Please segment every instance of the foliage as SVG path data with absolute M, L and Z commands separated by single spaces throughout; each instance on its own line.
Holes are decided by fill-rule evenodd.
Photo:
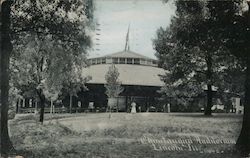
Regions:
M 122 86 L 121 88 L 121 82 L 118 81 L 119 75 L 118 69 L 114 66 L 116 65 L 111 65 L 109 68 L 108 72 L 106 73 L 105 78 L 107 83 L 105 84 L 106 92 L 107 96 L 111 98 L 112 97 L 118 97 L 120 93 L 124 90 Z
M 156 56 L 160 59 L 160 66 L 169 71 L 162 78 L 165 84 L 161 91 L 165 96 L 177 98 L 178 103 L 186 104 L 193 100 L 192 98 L 201 95 L 206 88 L 207 92 L 207 111 L 212 107 L 212 88 L 207 88 L 205 87 L 217 87 L 223 92 L 230 87 L 224 87 L 229 84 L 224 83 L 226 77 L 230 71 L 232 66 L 235 70 L 235 66 L 238 62 L 236 58 L 230 54 L 227 48 L 223 47 L 217 40 L 221 38 L 215 35 L 213 27 L 214 21 L 210 16 L 209 11 L 206 7 L 206 1 L 175 1 L 177 7 L 176 14 L 172 19 L 170 26 L 165 29 L 161 28 L 157 30 L 157 38 L 153 41 L 156 52 Z
M 88 20 L 85 13 L 86 5 L 83 1 L 79 1 L 75 0 L 70 2 L 58 1 L 19 1 L 12 7 L 13 35 L 13 39 L 15 55 L 14 59 L 16 71 L 20 73 L 18 77 L 20 82 L 19 85 L 28 85 L 32 87 L 31 89 L 50 88 L 46 91 L 56 94 L 61 89 L 62 81 L 70 74 L 78 67 L 82 67 L 86 66 L 86 50 L 90 44 L 90 39 L 87 28 Z
M 238 148 L 244 156 L 249 156 L 250 150 L 250 105 L 250 59 L 249 53 L 250 47 L 249 48 L 250 22 L 250 2 L 245 0 L 223 1 L 217 1 L 176 1 L 177 11 L 176 17 L 173 18 L 170 28 L 170 38 L 173 39 L 188 48 L 198 47 L 205 60 L 207 65 L 206 74 L 206 83 L 208 86 L 215 85 L 219 87 L 219 92 L 239 93 L 236 95 L 242 95 L 243 89 L 243 85 L 237 85 L 240 83 L 234 83 L 237 81 L 245 81 L 244 90 L 245 88 L 244 112 L 242 129 L 237 144 Z M 178 43 L 172 41 L 171 45 L 178 46 Z M 220 81 L 215 83 L 212 77 Z M 246 78 L 242 77 L 244 72 L 246 74 Z M 224 81 L 232 82 L 230 85 Z M 168 40 L 165 44 L 169 44 Z M 213 76 L 218 73 L 218 76 Z M 240 76 L 234 76 L 235 74 Z
M 171 97 L 176 98 L 178 103 L 182 104 L 186 104 L 187 102 L 192 101 L 192 98 L 197 96 L 202 93 L 202 84 L 204 80 L 204 74 L 200 73 L 205 69 L 205 63 L 202 59 L 197 56 L 194 56 L 191 52 L 197 51 L 195 49 L 189 50 L 179 46 L 164 45 L 169 41 L 167 39 L 169 35 L 168 30 L 165 31 L 164 29 L 160 28 L 157 32 L 158 39 L 154 41 L 155 48 L 157 51 L 157 56 L 160 60 L 160 66 L 167 70 L 166 74 L 161 77 L 165 84 L 161 91 L 166 97 Z M 168 39 L 171 40 L 173 39 Z
M 218 42 L 224 45 L 229 49 L 231 54 L 235 55 L 243 64 L 246 67 L 245 72 L 245 83 L 244 87 L 245 91 L 244 102 L 244 113 L 242 127 L 239 138 L 238 138 L 236 146 L 240 151 L 243 156 L 247 157 L 250 153 L 250 105 L 250 57 L 249 53 L 250 47 L 249 48 L 250 30 L 250 2 L 243 0 L 237 0 L 233 1 L 228 1 L 225 3 L 214 1 L 209 2 L 207 6 L 210 10 L 211 16 L 214 20 L 214 26 L 215 33 L 220 35 L 221 38 Z
M 56 100 L 61 93 L 62 87 L 76 81 L 72 81 L 75 79 L 79 82 L 85 81 L 86 76 L 82 76 L 81 69 L 87 66 L 87 62 L 86 58 L 87 52 L 91 45 L 91 39 L 90 35 L 91 29 L 89 29 L 91 13 L 87 13 L 91 11 L 92 1 L 88 0 L 58 1 L 52 1 L 48 0 L 40 1 L 30 0 L 26 1 L 22 0 L 16 2 L 12 7 L 12 39 L 15 54 L 12 59 L 13 78 L 17 79 L 15 85 L 21 89 L 23 93 L 28 90 L 37 97 L 44 102 L 44 98 Z M 71 87 L 73 90 L 75 87 Z
M 249 27 L 249 15 L 250 17 L 249 10 L 249 2 L 248 2 L 244 0 L 235 0 L 233 1 L 229 1 L 225 3 L 221 3 L 214 1 L 209 2 L 207 6 L 209 8 L 211 16 L 214 20 L 214 28 L 220 36 L 221 37 L 219 41 L 223 44 L 229 49 L 231 54 L 233 54 L 241 59 L 241 60 L 246 62 L 249 50 L 249 36 L 250 32 Z
M 177 1 L 176 4 L 177 7 L 176 16 L 172 18 L 171 25 L 165 30 L 161 27 L 157 32 L 157 37 L 154 41 L 155 50 L 157 51 L 156 55 L 160 61 L 160 66 L 169 71 L 165 76 L 162 76 L 162 78 L 165 83 L 165 85 L 162 89 L 166 96 L 176 98 L 179 103 L 187 102 L 191 101 L 193 97 L 196 97 L 202 93 L 203 86 L 210 80 L 206 77 L 206 71 L 208 66 L 205 57 L 207 53 L 200 48 L 201 44 L 199 42 L 204 41 L 204 36 L 203 38 L 201 32 L 199 37 L 198 33 L 194 38 L 199 38 L 199 40 L 195 39 L 189 39 L 190 35 L 187 35 L 194 25 L 194 20 L 196 24 L 203 23 L 203 11 L 201 8 L 202 4 L 197 1 L 187 2 Z M 186 43 L 182 42 L 185 41 Z
M 78 67 L 75 71 L 72 71 L 68 74 L 66 79 L 64 80 L 63 85 L 62 93 L 65 94 L 69 94 L 73 96 L 76 96 L 77 94 L 81 89 L 88 90 L 88 89 L 85 85 L 85 83 L 91 79 L 91 76 L 84 76 L 82 73 L 82 67 Z
M 9 98 L 9 108 L 8 112 L 9 116 L 8 118 L 9 120 L 15 118 L 16 110 L 16 105 L 19 98 L 21 98 L 20 93 L 20 92 L 17 88 L 12 85 L 12 83 L 10 83 Z

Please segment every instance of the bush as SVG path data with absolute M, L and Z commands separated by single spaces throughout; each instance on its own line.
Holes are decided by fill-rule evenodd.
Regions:
M 14 119 L 16 114 L 16 110 L 15 106 L 9 106 L 8 114 L 8 118 L 9 120 Z

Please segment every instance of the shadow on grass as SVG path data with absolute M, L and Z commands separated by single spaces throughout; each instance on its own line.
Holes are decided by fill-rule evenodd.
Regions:
M 17 152 L 17 156 L 21 156 L 25 158 L 27 158 L 33 155 L 33 153 L 31 151 L 27 150 L 17 150 L 16 154 Z
M 1 158 L 27 158 L 31 156 L 32 154 L 32 152 L 27 150 L 16 150 L 12 152 L 7 154 L 3 154 L 2 153 Z
M 220 119 L 221 118 L 242 118 L 243 115 L 241 114 L 236 114 L 220 113 L 213 113 L 212 115 L 208 116 L 209 115 L 205 115 L 202 113 L 171 113 L 172 116 L 183 117 L 199 118 L 216 118 Z

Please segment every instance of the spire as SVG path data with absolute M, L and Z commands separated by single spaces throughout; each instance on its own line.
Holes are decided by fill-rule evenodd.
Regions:
M 129 36 L 130 24 L 129 24 L 127 33 L 126 37 L 125 50 L 125 51 L 130 50 L 129 41 Z

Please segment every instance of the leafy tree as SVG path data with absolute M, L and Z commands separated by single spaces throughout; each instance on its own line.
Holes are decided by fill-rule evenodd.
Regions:
M 177 4 L 183 3 L 182 7 L 177 7 L 177 12 L 182 11 L 184 19 L 180 20 L 180 23 L 177 23 L 175 29 L 171 29 L 178 34 L 174 35 L 177 39 L 181 39 L 180 43 L 185 45 L 189 45 L 193 42 L 196 43 L 199 38 L 201 43 L 205 44 L 205 47 L 200 47 L 203 45 L 199 45 L 199 48 L 210 51 L 209 47 L 217 48 L 218 45 L 222 47 L 225 51 L 220 51 L 216 54 L 223 57 L 225 52 L 229 53 L 238 58 L 236 63 L 240 63 L 241 67 L 236 69 L 237 66 L 232 69 L 227 65 L 230 63 L 235 66 L 234 60 L 236 58 L 232 57 L 222 60 L 227 62 L 226 66 L 229 67 L 229 71 L 227 70 L 225 71 L 223 66 L 219 66 L 216 68 L 224 70 L 221 73 L 228 77 L 230 76 L 229 81 L 233 78 L 236 79 L 232 75 L 245 73 L 246 75 L 245 80 L 240 77 L 236 81 L 245 81 L 245 86 L 244 113 L 243 120 L 242 129 L 239 137 L 237 143 L 237 147 L 241 152 L 245 156 L 249 156 L 250 150 L 250 103 L 250 56 L 249 52 L 250 48 L 250 43 L 249 45 L 250 37 L 250 2 L 245 0 L 223 1 L 218 1 L 214 0 L 214 1 L 177 2 Z M 225 81 L 222 86 L 227 87 L 228 90 L 232 90 L 235 86 L 238 92 L 242 92 L 242 86 L 236 83 L 233 83 L 233 86 L 228 86 Z M 199 20 L 197 21 L 193 21 L 195 18 L 203 15 L 207 15 L 201 18 L 201 24 Z M 190 19 L 188 17 L 190 12 L 196 13 L 192 15 Z M 204 4 L 197 9 L 197 4 L 202 3 Z M 207 39 L 201 38 L 200 34 L 207 37 Z M 200 14 L 199 10 L 203 10 L 205 14 Z M 185 18 L 190 20 L 185 22 Z M 177 18 L 181 18 L 180 14 Z M 220 63 L 217 60 L 216 63 Z M 222 81 L 221 78 L 217 78 Z M 192 27 L 185 27 L 190 26 Z
M 77 96 L 77 92 L 78 92 L 83 89 L 86 90 L 88 90 L 86 86 L 85 87 L 85 83 L 91 79 L 91 77 L 89 76 L 83 76 L 82 73 L 82 67 L 77 67 L 79 68 L 74 71 L 70 71 L 72 72 L 67 76 L 67 78 L 63 83 L 63 93 L 69 94 L 70 100 L 69 106 L 70 110 L 70 113 L 72 113 L 72 98 L 73 96 Z
M 110 98 L 115 98 L 119 96 L 119 95 L 124 89 L 125 88 L 121 87 L 121 83 L 118 79 L 120 74 L 119 74 L 118 70 L 115 66 L 115 65 L 112 64 L 109 68 L 109 69 L 105 76 L 105 79 L 107 83 L 105 85 L 106 91 L 106 95 Z M 109 108 L 111 113 L 111 107 L 112 109 L 111 105 L 109 105 L 110 106 Z M 118 108 L 117 109 L 118 111 Z
M 196 50 L 191 50 L 185 49 L 179 44 L 178 46 L 173 43 L 173 39 L 169 38 L 171 36 L 169 32 L 171 30 L 165 30 L 161 27 L 157 32 L 157 38 L 154 42 L 155 48 L 158 54 L 156 54 L 160 61 L 160 66 L 167 70 L 166 74 L 162 76 L 161 75 L 162 79 L 165 83 L 160 92 L 166 97 L 170 97 L 175 98 L 178 104 L 186 105 L 193 100 L 193 98 L 198 96 L 199 94 L 203 92 L 202 87 L 202 80 L 201 76 L 200 72 L 202 72 L 205 67 L 205 62 L 201 59 L 199 57 L 195 60 L 197 56 L 193 56 L 192 51 Z
M 244 97 L 244 92 L 245 72 L 245 66 L 239 60 L 235 60 L 236 64 L 232 61 L 227 65 L 227 69 L 224 69 L 217 78 L 219 82 L 215 83 L 215 86 L 219 87 L 219 88 L 216 93 L 216 94 L 221 100 L 223 105 L 225 105 L 225 110 L 229 113 L 232 108 L 232 97 L 239 97 L 243 99 Z
M 213 26 L 216 31 L 215 34 L 220 35 L 220 40 L 218 41 L 224 45 L 229 49 L 231 54 L 235 55 L 243 64 L 245 67 L 245 85 L 244 112 L 242 127 L 240 135 L 237 141 L 237 147 L 241 152 L 245 156 L 249 156 L 250 150 L 250 53 L 249 55 L 250 47 L 250 2 L 243 0 L 235 0 L 233 1 L 222 2 L 216 1 L 211 1 L 207 4 L 207 8 L 209 8 L 211 16 L 214 20 L 214 24 Z
M 207 104 L 205 110 L 205 115 L 211 115 L 212 111 L 211 108 L 213 105 L 213 86 L 218 85 L 218 78 L 227 66 L 228 61 L 233 60 L 227 50 L 216 42 L 218 37 L 214 36 L 211 21 L 209 14 L 205 7 L 206 3 L 205 1 L 176 1 L 176 15 L 172 18 L 171 25 L 165 30 L 160 28 L 157 33 L 157 39 L 154 40 L 154 45 L 157 52 L 157 56 L 160 60 L 160 66 L 168 70 L 168 73 L 163 78 L 166 84 L 161 91 L 172 97 L 180 98 L 178 100 L 182 102 L 188 102 L 202 93 L 202 89 L 205 88 L 207 95 Z
M 78 0 L 68 1 L 21 1 L 21 0 L 13 6 L 12 12 L 13 28 L 12 26 L 13 34 L 13 39 L 15 55 L 14 60 L 18 70 L 17 74 L 20 73 L 20 84 L 29 85 L 36 93 L 40 101 L 41 110 L 40 115 L 40 122 L 43 122 L 45 102 L 46 97 L 44 92 L 52 92 L 56 94 L 59 94 L 63 84 L 71 73 L 77 69 L 77 67 L 82 67 L 86 66 L 86 51 L 89 47 L 91 43 L 88 29 L 89 21 L 87 16 L 89 11 L 88 6 L 89 0 L 83 1 Z
M 105 76 L 105 81 L 106 79 L 107 84 L 105 84 L 106 89 L 106 93 L 108 97 L 118 97 L 119 95 L 123 90 L 123 88 L 121 86 L 121 82 L 118 81 L 119 75 L 120 75 L 117 68 L 116 69 L 115 65 L 111 65 L 113 66 L 110 66 L 108 71 Z
M 23 0 L 16 1 L 12 4 L 12 0 L 1 1 L 1 42 L 1 108 L 1 153 L 6 155 L 13 151 L 13 147 L 8 134 L 8 104 L 9 76 L 9 66 L 11 53 L 14 45 L 15 52 L 22 53 L 16 50 L 23 50 L 28 42 L 29 44 L 28 49 L 33 44 L 38 41 L 42 43 L 49 38 L 49 40 L 53 40 L 58 47 L 61 46 L 65 52 L 69 51 L 72 56 L 85 51 L 79 51 L 83 48 L 85 49 L 90 43 L 85 27 L 87 24 L 88 18 L 92 16 L 91 9 L 93 5 L 91 0 L 80 1 L 76 0 L 70 1 L 39 1 L 31 0 L 27 1 Z M 36 81 L 40 81 L 40 83 L 36 90 L 40 97 L 40 101 L 42 106 L 40 120 L 43 121 L 43 117 L 44 101 L 45 99 L 42 88 L 44 81 L 40 76 L 46 76 L 42 72 L 50 66 L 47 65 L 60 64 L 60 62 L 49 62 L 52 56 L 47 56 L 48 54 L 52 55 L 53 53 L 45 49 L 40 49 L 35 51 L 37 51 L 37 55 L 34 59 L 38 65 L 34 68 L 37 72 Z M 47 73 L 50 77 L 53 73 Z M 65 66 L 66 68 L 70 68 L 70 66 Z M 38 53 L 44 54 L 39 56 Z M 32 69 L 30 67 L 27 72 Z M 43 64 L 46 63 L 46 68 Z M 36 40 L 31 41 L 32 38 Z M 73 49 L 75 53 L 72 53 Z

